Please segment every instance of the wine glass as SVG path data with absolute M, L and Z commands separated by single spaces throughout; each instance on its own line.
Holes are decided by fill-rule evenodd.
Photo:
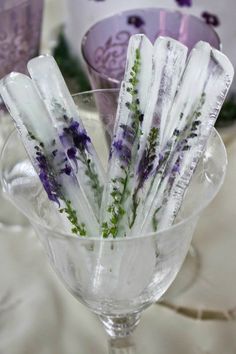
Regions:
M 68 290 L 81 302 L 98 315 L 108 335 L 109 353 L 137 353 L 131 334 L 140 321 L 140 316 L 144 310 L 159 299 L 163 295 L 175 278 L 189 249 L 193 233 L 200 215 L 218 192 L 224 178 L 227 161 L 225 149 L 221 139 L 217 132 L 213 130 L 204 154 L 198 165 L 186 194 L 175 224 L 167 229 L 144 235 L 137 235 L 133 237 L 104 239 L 99 235 L 95 233 L 93 237 L 85 238 L 61 232 L 57 211 L 51 205 L 15 131 L 13 131 L 7 140 L 1 154 L 0 163 L 1 179 L 4 192 L 13 203 L 27 216 L 43 245 L 52 266 Z M 101 96 L 106 96 L 107 102 L 114 101 L 114 92 L 106 89 L 77 94 L 74 98 L 86 127 L 105 166 L 109 150 L 104 132 L 111 129 L 103 123 L 110 120 L 104 120 L 102 109 L 97 110 L 96 103 Z

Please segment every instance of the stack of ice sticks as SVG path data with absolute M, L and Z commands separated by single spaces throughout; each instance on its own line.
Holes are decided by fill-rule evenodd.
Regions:
M 50 56 L 41 56 L 29 61 L 28 68 L 31 78 L 19 73 L 12 73 L 1 80 L 0 93 L 14 120 L 25 147 L 49 199 L 58 209 L 66 230 L 81 236 L 116 237 L 132 237 L 163 229 L 172 225 L 179 210 L 185 193 L 198 162 L 204 151 L 206 144 L 232 81 L 233 77 L 233 67 L 225 55 L 203 42 L 198 43 L 187 58 L 188 48 L 172 38 L 159 37 L 153 46 L 145 35 L 133 35 L 130 40 L 127 55 L 126 69 L 120 91 L 113 138 L 111 145 L 107 173 L 102 167 L 92 142 L 85 129 L 77 109 L 54 59 Z

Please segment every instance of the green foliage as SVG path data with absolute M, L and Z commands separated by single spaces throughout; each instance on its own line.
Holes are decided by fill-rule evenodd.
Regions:
M 232 95 L 231 95 L 224 104 L 222 108 L 218 118 L 216 122 L 216 127 L 223 127 L 231 125 L 236 119 L 236 94 Z
M 86 176 L 88 176 L 90 185 L 94 193 L 95 198 L 98 205 L 100 208 L 101 203 L 103 188 L 100 184 L 99 178 L 98 175 L 95 170 L 94 165 L 94 164 L 89 157 L 88 157 L 86 152 L 84 151 L 82 151 L 80 155 L 80 160 L 85 166 L 86 167 L 85 172 Z
M 67 81 L 69 81 L 70 86 L 73 86 L 74 92 L 80 92 L 87 91 L 91 89 L 89 82 L 85 73 L 80 64 L 78 59 L 74 56 L 72 54 L 69 47 L 65 37 L 61 31 L 58 38 L 58 42 L 57 46 L 53 49 L 53 55 L 63 75 Z
M 62 213 L 65 212 L 68 219 L 71 223 L 73 226 L 71 230 L 73 234 L 80 234 L 80 236 L 86 236 L 87 232 L 86 234 L 85 224 L 83 223 L 79 224 L 78 219 L 76 213 L 76 211 L 72 208 L 71 201 L 67 200 L 65 200 L 66 207 L 59 210 L 61 214 Z
M 125 211 L 123 207 L 124 202 L 130 194 L 130 192 L 128 189 L 129 180 L 131 176 L 132 156 L 130 163 L 127 167 L 121 166 L 124 176 L 115 178 L 112 182 L 113 186 L 111 194 L 112 199 L 112 203 L 108 206 L 107 211 L 110 215 L 110 219 L 109 222 L 104 222 L 102 225 L 102 234 L 105 239 L 111 235 L 113 238 L 117 237 L 119 224 L 122 218 L 125 214 Z M 131 86 L 126 89 L 132 96 L 132 103 L 126 103 L 126 105 L 132 113 L 132 127 L 135 133 L 134 138 L 135 143 L 137 144 L 137 139 L 141 133 L 140 125 L 141 119 L 140 120 L 141 113 L 139 108 L 138 91 L 137 92 L 138 76 L 140 71 L 141 65 L 140 50 L 136 49 L 134 64 L 131 70 L 129 82 Z

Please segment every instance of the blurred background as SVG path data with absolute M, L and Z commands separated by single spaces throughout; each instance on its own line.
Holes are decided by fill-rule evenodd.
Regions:
M 128 40 L 133 33 L 145 33 L 153 42 L 158 35 L 167 35 L 183 42 L 191 49 L 199 40 L 205 40 L 228 55 L 234 66 L 236 66 L 236 28 L 235 17 L 236 5 L 235 0 L 226 0 L 222 2 L 210 0 L 35 0 L 0 0 L 0 78 L 12 71 L 26 72 L 26 64 L 29 59 L 42 53 L 49 53 L 55 56 L 72 93 L 86 91 L 92 88 L 118 88 L 123 74 Z M 194 237 L 192 250 L 182 270 L 172 287 L 159 304 L 154 305 L 145 312 L 140 326 L 135 334 L 140 353 L 161 354 L 236 354 L 236 285 L 234 279 L 236 268 L 236 221 L 235 195 L 236 163 L 236 79 L 232 86 L 217 123 L 217 127 L 226 145 L 229 163 L 226 178 L 220 193 L 202 216 Z M 42 248 L 25 218 L 0 194 L 0 354 L 101 354 L 106 352 L 106 343 L 104 331 L 96 317 L 74 299 L 61 284 L 52 271 Z M 13 127 L 3 103 L 0 107 L 0 150 Z

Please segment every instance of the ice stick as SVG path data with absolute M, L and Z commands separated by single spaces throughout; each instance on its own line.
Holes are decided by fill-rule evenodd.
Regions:
M 181 205 L 185 191 L 188 185 L 199 160 L 203 153 L 208 139 L 226 96 L 232 81 L 234 73 L 232 65 L 226 56 L 217 50 L 212 48 L 206 43 L 200 42 L 197 45 L 190 59 L 178 93 L 173 104 L 170 121 L 174 121 L 174 116 L 179 111 L 183 121 L 179 121 L 178 141 L 175 145 L 174 150 L 162 178 L 163 187 L 156 194 L 148 216 L 143 226 L 143 232 L 152 223 L 160 230 L 170 226 L 173 222 Z M 196 65 L 196 62 L 192 60 L 195 55 L 200 59 L 207 58 L 201 65 L 201 72 Z M 195 80 L 196 71 L 198 71 L 198 81 Z M 169 131 L 173 131 L 173 128 L 169 127 Z
M 97 220 L 99 219 L 102 195 L 105 178 L 105 173 L 97 155 L 91 140 L 88 136 L 85 129 L 76 106 L 67 87 L 57 64 L 52 56 L 47 55 L 37 57 L 29 61 L 28 66 L 28 70 L 38 91 L 48 110 L 52 119 L 53 123 L 57 130 L 66 154 L 71 163 L 74 173 L 81 185 L 96 216 Z
M 121 87 L 115 124 L 109 164 L 108 181 L 103 195 L 101 220 L 103 237 L 126 235 L 128 228 L 128 219 L 124 207 L 126 202 L 129 197 L 133 178 L 133 171 L 139 145 L 140 137 L 142 133 L 142 124 L 146 103 L 150 88 L 152 75 L 152 62 L 153 46 L 145 35 L 133 35 L 130 40 L 128 50 L 126 69 L 125 75 Z
M 4 78 L 1 82 L 0 89 L 1 95 L 13 118 L 19 131 L 28 154 L 48 195 L 49 200 L 57 204 L 59 211 L 69 219 L 72 232 L 81 236 L 98 234 L 98 223 L 86 198 L 78 184 L 60 141 L 57 137 L 56 131 L 52 124 L 49 115 L 30 78 L 22 74 L 16 73 L 12 73 Z
M 165 170 L 168 170 L 169 162 L 174 151 L 174 148 L 179 140 L 183 139 L 187 125 L 190 123 L 186 122 L 192 117 L 188 115 L 191 113 L 192 106 L 196 105 L 196 97 L 198 98 L 201 93 L 203 88 L 205 75 L 207 74 L 207 69 L 210 46 L 204 42 L 199 42 L 191 52 L 185 69 L 182 77 L 179 83 L 178 93 L 174 98 L 166 120 L 166 126 L 164 132 L 165 137 L 159 141 L 159 159 L 158 164 L 155 168 L 152 179 L 148 192 L 146 192 L 146 197 L 142 206 L 142 210 L 133 227 L 132 233 L 135 234 L 141 229 L 142 229 L 146 219 L 150 215 L 153 202 L 157 195 L 165 174 Z M 189 98 L 188 96 L 187 104 L 183 103 L 182 106 L 177 102 L 177 97 L 181 102 L 181 96 L 179 93 L 183 84 L 186 86 L 186 92 L 193 92 Z M 167 135 L 166 131 L 168 128 L 170 132 Z M 163 200 L 159 200 L 160 206 Z
M 140 139 L 139 155 L 135 167 L 135 180 L 132 192 L 131 205 L 129 206 L 130 220 L 130 227 L 139 224 L 143 217 L 143 212 L 144 202 L 153 180 L 156 176 L 153 173 L 159 162 L 160 156 L 160 141 L 164 134 L 167 118 L 177 91 L 180 79 L 184 70 L 188 48 L 176 40 L 166 37 L 159 37 L 154 44 L 153 65 L 154 70 L 153 75 L 153 79 L 144 116 L 143 125 L 143 133 Z

